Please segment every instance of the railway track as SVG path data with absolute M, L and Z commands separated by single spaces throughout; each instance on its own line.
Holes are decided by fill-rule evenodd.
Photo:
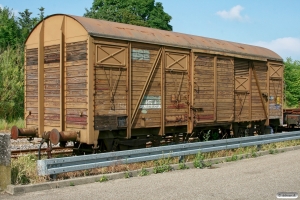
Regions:
M 33 149 L 28 149 L 12 150 L 11 153 L 11 158 L 17 158 L 24 155 L 31 154 L 38 156 L 39 149 L 37 148 L 31 148 Z M 73 147 L 71 146 L 69 147 L 64 147 L 66 148 L 60 147 L 52 147 L 51 155 L 71 155 L 73 152 Z M 41 148 L 41 155 L 47 155 L 47 148 Z

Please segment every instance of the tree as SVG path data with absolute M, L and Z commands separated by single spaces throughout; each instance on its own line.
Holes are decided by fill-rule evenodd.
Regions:
M 39 17 L 32 18 L 31 15 L 32 13 L 27 9 L 23 12 L 19 12 L 20 17 L 15 17 L 12 11 L 8 7 L 2 8 L 0 6 L 0 95 L 0 119 L 4 119 L 9 120 L 15 119 L 19 117 L 23 117 L 24 111 L 24 43 L 31 31 L 34 27 L 39 21 L 44 19 L 44 7 L 39 8 L 40 12 Z
M 4 49 L 8 47 L 9 46 L 14 47 L 20 43 L 20 29 L 12 11 L 8 8 L 7 7 L 1 8 L 0 6 L 0 49 Z
M 40 21 L 44 19 L 44 12 L 45 8 L 41 7 L 39 8 L 38 8 L 40 12 L 38 15 L 40 17 L 31 17 L 32 12 L 28 12 L 30 11 L 28 9 L 24 9 L 26 10 L 22 12 L 19 12 L 20 17 L 18 17 L 18 24 L 21 30 L 21 44 L 25 44 L 24 43 L 32 30 L 37 24 Z
M 44 7 L 40 7 L 39 9 L 40 13 L 38 14 L 39 16 L 39 20 L 37 21 L 42 21 L 44 18 L 44 12 L 45 8 Z
M 284 63 L 285 67 L 284 74 L 285 85 L 285 89 L 284 93 L 285 93 L 286 102 L 285 103 L 287 107 L 297 107 L 299 106 L 300 96 L 300 89 L 299 91 L 300 85 L 300 61 L 295 60 L 294 62 L 291 58 L 287 58 L 287 59 Z
M 159 2 L 155 3 L 155 0 L 94 0 L 94 1 L 90 10 L 86 9 L 85 17 L 108 20 L 109 21 L 117 22 L 155 28 L 159 29 L 172 31 L 172 27 L 169 23 L 172 18 L 170 15 L 164 12 L 163 8 L 162 3 Z
M 27 10 L 26 8 L 24 12 L 19 12 L 20 17 L 18 17 L 18 23 L 21 29 L 21 44 L 23 44 L 31 31 L 37 22 L 37 19 L 35 18 L 31 18 L 31 16 L 32 12 L 29 12 L 28 8 Z

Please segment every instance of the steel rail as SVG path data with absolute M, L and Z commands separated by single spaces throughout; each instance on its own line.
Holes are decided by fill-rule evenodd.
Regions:
M 11 150 L 11 154 L 13 155 L 24 154 L 28 154 L 38 152 L 38 148 L 32 148 L 30 149 L 17 149 Z M 54 151 L 61 150 L 61 151 L 68 150 L 72 150 L 73 148 L 73 146 L 69 146 L 65 147 L 52 147 L 53 152 Z M 41 151 L 45 151 L 48 149 L 46 148 L 41 148 Z
M 38 149 L 36 148 L 32 149 L 26 149 L 12 150 L 11 153 L 11 158 L 17 158 L 25 155 L 32 154 L 36 156 L 38 156 Z M 51 154 L 54 155 L 58 155 L 63 154 L 65 155 L 74 153 L 73 152 L 73 146 L 69 146 L 71 147 L 64 147 L 66 148 L 60 147 L 52 147 L 52 151 Z M 42 155 L 43 155 L 47 152 L 47 148 L 42 148 L 41 151 Z
M 59 158 L 43 160 L 38 160 L 37 163 L 38 175 L 55 175 L 60 173 L 80 170 L 84 170 L 115 165 L 122 164 L 126 164 L 160 159 L 166 157 L 173 157 L 190 155 L 199 153 L 200 152 L 210 152 L 222 150 L 233 149 L 243 147 L 267 144 L 277 142 L 300 139 L 300 131 L 294 131 L 296 132 L 291 132 L 263 135 L 245 137 L 212 141 L 191 143 L 148 148 L 115 152 L 88 155 L 71 157 Z

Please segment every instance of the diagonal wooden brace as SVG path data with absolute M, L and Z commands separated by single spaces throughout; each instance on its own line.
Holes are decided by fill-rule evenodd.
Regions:
M 148 76 L 144 86 L 140 95 L 137 102 L 134 110 L 132 114 L 132 118 L 131 122 L 133 126 L 133 124 L 137 114 L 137 112 L 140 106 L 140 104 L 146 92 L 152 78 L 156 67 L 157 67 L 158 64 L 162 54 L 162 49 L 160 49 L 158 53 L 154 63 L 153 64 L 151 68 Z
M 259 93 L 260 98 L 262 103 L 266 119 L 267 118 L 268 118 L 267 108 L 266 107 L 263 96 L 262 95 L 259 83 L 258 81 L 256 72 L 253 62 L 252 63 L 253 75 L 254 75 L 256 83 Z

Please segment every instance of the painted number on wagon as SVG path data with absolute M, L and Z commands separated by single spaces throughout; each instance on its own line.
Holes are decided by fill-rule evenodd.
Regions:
M 161 97 L 159 96 L 144 96 L 144 97 L 141 103 L 140 108 L 141 109 L 160 109 L 161 107 Z
M 145 60 L 149 61 L 150 59 L 150 51 L 148 50 L 136 49 L 132 49 L 132 55 L 131 55 L 133 60 Z

